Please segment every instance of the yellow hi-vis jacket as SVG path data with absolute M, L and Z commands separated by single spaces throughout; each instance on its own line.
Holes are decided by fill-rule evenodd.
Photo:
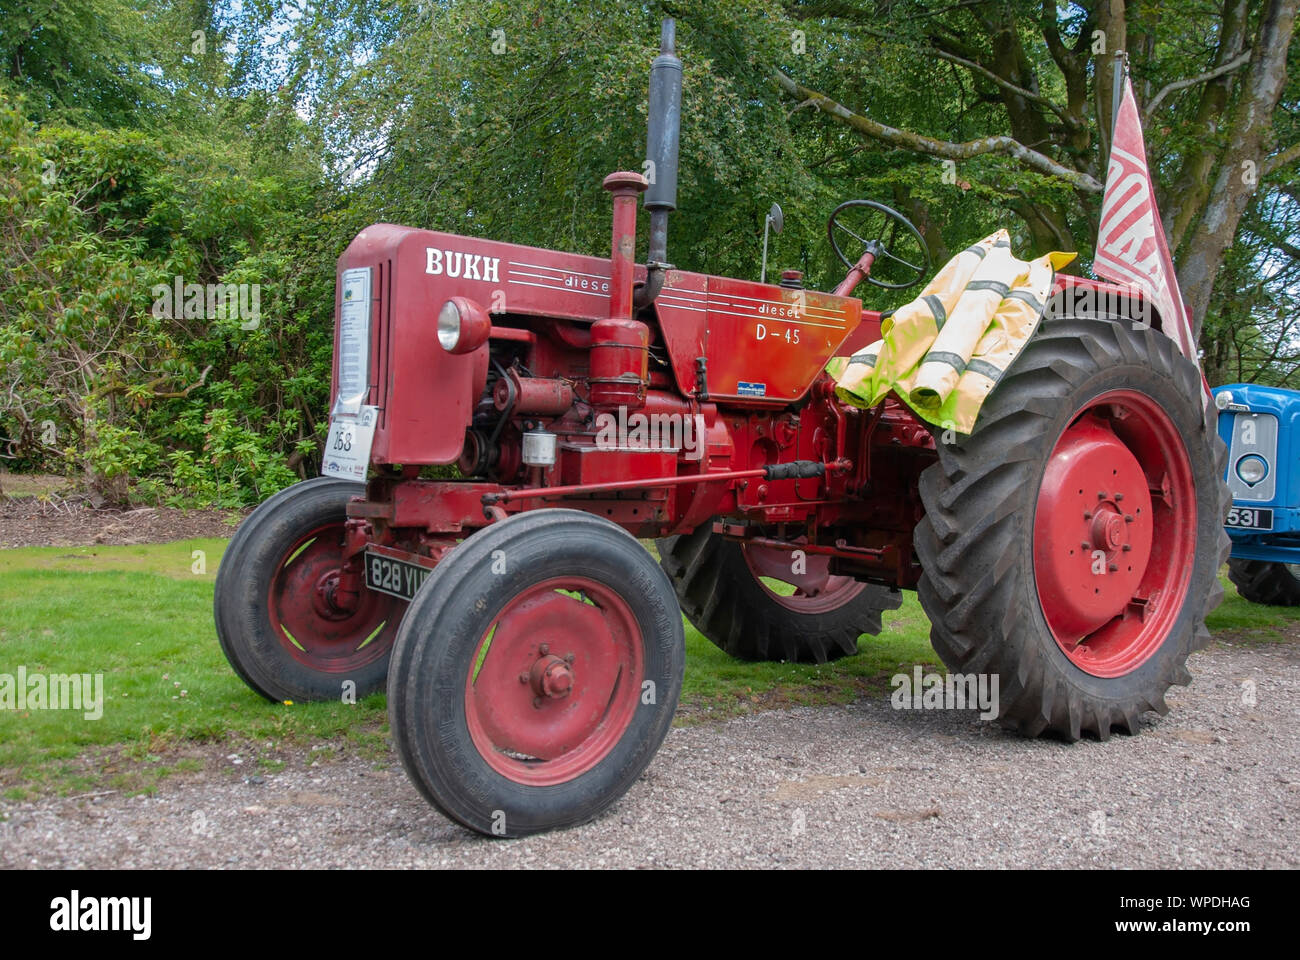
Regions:
M 850 405 L 867 408 L 877 405 L 892 390 L 923 419 L 938 426 L 969 434 L 973 429 L 981 405 L 1033 333 L 1045 309 L 1056 270 L 1074 260 L 1075 253 L 1052 252 L 1027 263 L 1012 255 L 1008 231 L 1000 230 L 953 257 L 914 300 L 900 308 L 882 323 L 883 338 L 853 356 L 833 358 L 827 368 L 837 381 L 836 396 Z

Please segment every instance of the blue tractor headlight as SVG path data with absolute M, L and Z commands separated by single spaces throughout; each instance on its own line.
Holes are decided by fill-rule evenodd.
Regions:
M 1246 483 L 1252 486 L 1263 480 L 1268 475 L 1268 463 L 1263 457 L 1252 454 L 1239 459 L 1236 466 L 1237 475 Z

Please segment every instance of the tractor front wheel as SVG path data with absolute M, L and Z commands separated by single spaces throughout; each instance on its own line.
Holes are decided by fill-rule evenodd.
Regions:
M 215 583 L 214 612 L 219 642 L 234 671 L 255 691 L 273 701 L 337 700 L 346 694 L 363 697 L 384 688 L 390 652 L 406 602 L 362 587 L 354 599 L 344 599 L 337 590 L 344 563 L 343 552 L 347 502 L 365 489 L 356 483 L 332 478 L 318 478 L 291 486 L 263 503 L 243 522 L 222 558 Z
M 566 508 L 521 513 L 485 528 L 448 555 L 416 593 L 398 633 L 388 685 L 390 727 L 407 774 L 426 799 L 453 820 L 488 835 L 512 837 L 579 824 L 598 815 L 622 796 L 645 770 L 668 731 L 680 693 L 684 669 L 684 631 L 670 582 L 637 540 L 607 520 Z
M 823 663 L 857 653 L 857 640 L 863 633 L 877 634 L 882 627 L 882 613 L 902 605 L 900 591 L 829 574 L 828 558 L 807 553 L 794 565 L 791 551 L 731 541 L 715 533 L 706 524 L 691 533 L 657 540 L 662 566 L 671 578 L 683 612 L 703 635 L 728 654 L 742 660 Z
M 999 721 L 1032 737 L 1048 732 L 1076 741 L 1086 730 L 1104 740 L 1115 728 L 1135 733 L 1141 713 L 1167 710 L 1163 697 L 1170 684 L 1190 681 L 1185 659 L 1210 639 L 1203 620 L 1223 596 L 1216 574 L 1229 549 L 1222 525 L 1229 498 L 1223 477 L 1226 452 L 1204 400 L 1199 369 L 1158 331 L 1107 320 L 1046 319 L 987 400 L 971 436 L 937 444 L 939 460 L 922 475 L 920 489 L 928 513 L 913 537 L 924 570 L 917 593 L 931 621 L 933 646 L 950 670 L 991 675 L 999 681 Z
M 1300 606 L 1300 565 L 1275 562 L 1241 559 L 1230 559 L 1228 566 L 1229 578 L 1243 598 L 1253 603 L 1282 606 Z

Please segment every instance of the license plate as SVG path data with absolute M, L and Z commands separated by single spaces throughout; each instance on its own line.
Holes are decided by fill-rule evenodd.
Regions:
M 322 464 L 322 474 L 362 482 L 366 480 L 378 408 L 371 406 L 363 406 L 358 414 L 337 414 L 331 417 Z
M 1235 506 L 1229 509 L 1226 526 L 1239 529 L 1272 530 L 1273 526 L 1273 514 L 1272 509 L 1264 508 L 1247 508 Z
M 410 601 L 432 571 L 429 567 L 381 555 L 367 551 L 365 566 L 365 576 L 366 584 L 369 589 L 387 594 Z

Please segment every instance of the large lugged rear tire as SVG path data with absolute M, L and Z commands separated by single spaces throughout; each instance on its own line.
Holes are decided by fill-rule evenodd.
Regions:
M 928 513 L 913 537 L 924 570 L 917 593 L 932 622 L 932 644 L 950 671 L 992 674 L 999 678 L 1000 722 L 1030 736 L 1050 733 L 1075 741 L 1086 731 L 1104 739 L 1116 728 L 1132 733 L 1145 710 L 1168 711 L 1163 698 L 1170 684 L 1190 682 L 1185 659 L 1210 639 L 1203 618 L 1223 597 L 1217 574 L 1230 546 L 1222 525 L 1230 499 L 1223 478 L 1226 450 L 1216 433 L 1215 411 L 1204 407 L 1199 369 L 1157 331 L 1106 320 L 1048 319 L 985 402 L 972 436 L 937 445 L 940 460 L 921 476 L 920 490 Z
M 348 500 L 365 489 L 356 483 L 333 478 L 316 478 L 287 488 L 260 505 L 241 525 L 221 559 L 214 590 L 214 618 L 221 647 L 235 672 L 255 691 L 272 701 L 338 700 L 345 692 L 361 698 L 384 688 L 389 658 L 405 603 L 396 598 L 363 589 L 354 611 L 337 610 L 330 601 L 329 582 L 342 565 L 342 541 Z
M 1300 606 L 1300 579 L 1296 574 L 1296 566 L 1284 563 L 1242 559 L 1230 559 L 1228 566 L 1230 580 L 1244 599 L 1259 604 L 1285 606 Z
M 798 575 L 782 572 L 781 565 L 788 565 L 790 553 L 745 545 L 721 537 L 705 525 L 691 533 L 657 540 L 663 569 L 668 573 L 684 613 L 701 634 L 730 655 L 742 660 L 823 663 L 856 653 L 858 637 L 880 632 L 883 612 L 899 608 L 902 599 L 900 591 L 826 574 L 826 560 L 809 554 L 804 559 L 808 570 Z M 772 588 L 787 584 L 785 595 Z
M 519 514 L 485 528 L 447 555 L 415 594 L 397 637 L 388 685 L 390 726 L 404 768 L 424 797 L 451 819 L 490 836 L 518 836 L 580 824 L 598 815 L 622 796 L 645 770 L 668 731 L 679 698 L 684 670 L 684 631 L 669 580 L 635 539 L 607 520 L 573 509 L 547 509 Z

